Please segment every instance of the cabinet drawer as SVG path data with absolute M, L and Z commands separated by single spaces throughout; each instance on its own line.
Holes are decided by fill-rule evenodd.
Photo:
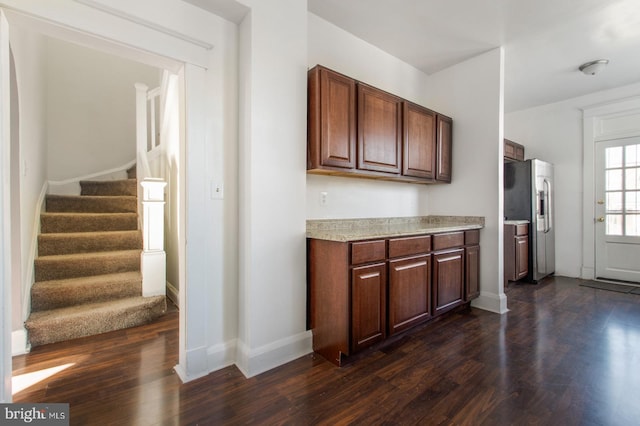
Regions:
M 433 251 L 457 247 L 460 247 L 464 245 L 464 232 L 453 232 L 451 233 L 439 234 L 433 235 Z
M 419 236 L 415 237 L 410 237 L 394 239 L 389 240 L 389 257 L 392 258 L 402 256 L 428 253 L 431 248 L 431 236 Z
M 479 244 L 479 230 L 468 230 L 470 231 L 465 231 L 465 245 L 475 245 Z
M 385 259 L 385 240 L 376 240 L 374 241 L 364 241 L 351 243 L 351 264 L 356 265 L 371 262 L 383 260 Z
M 515 230 L 515 235 L 518 236 L 524 235 L 528 235 L 528 224 L 519 224 L 521 225 L 516 225 Z

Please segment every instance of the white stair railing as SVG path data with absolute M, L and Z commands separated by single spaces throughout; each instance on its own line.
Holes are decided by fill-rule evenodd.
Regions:
M 162 138 L 157 137 L 157 119 L 159 112 L 155 107 L 161 93 L 161 88 L 149 90 L 147 86 L 141 83 L 136 83 L 136 146 L 138 193 L 138 208 L 140 224 L 143 235 L 143 250 L 141 255 L 142 295 L 146 297 L 166 294 L 166 255 L 164 249 L 164 189 L 167 184 L 164 179 L 160 177 L 161 171 L 157 171 L 154 177 L 150 161 L 154 158 L 161 158 L 162 150 Z

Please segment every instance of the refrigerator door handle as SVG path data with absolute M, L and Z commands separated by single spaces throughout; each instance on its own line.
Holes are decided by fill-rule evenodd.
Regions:
M 544 212 L 544 232 L 547 233 L 551 230 L 551 220 L 550 216 L 551 208 L 551 188 L 549 183 L 547 179 L 544 179 L 543 183 L 544 187 L 543 189 L 544 191 L 545 204 L 544 207 L 545 211 Z

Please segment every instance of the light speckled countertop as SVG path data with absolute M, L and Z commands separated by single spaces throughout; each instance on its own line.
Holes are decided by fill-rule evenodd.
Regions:
M 422 216 L 414 217 L 376 218 L 352 219 L 307 220 L 307 238 L 344 242 L 369 239 L 416 235 L 468 230 L 473 229 L 479 229 L 484 227 L 484 217 L 470 216 Z
M 505 220 L 504 223 L 506 225 L 514 225 L 529 224 L 529 220 Z

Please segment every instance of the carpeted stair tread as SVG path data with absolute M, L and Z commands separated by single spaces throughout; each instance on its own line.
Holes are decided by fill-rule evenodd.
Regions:
M 85 253 L 43 256 L 38 257 L 35 261 L 35 282 L 86 276 L 97 275 L 122 272 L 137 271 L 140 269 L 140 256 L 141 250 L 124 250 L 118 251 Z
M 110 231 L 123 230 L 134 230 L 138 229 L 138 217 L 136 213 L 51 213 L 47 212 L 41 214 L 41 233 L 83 232 Z
M 38 255 L 43 256 L 64 254 L 98 252 L 120 250 L 129 250 L 142 249 L 142 236 L 140 231 L 136 230 L 129 231 L 76 232 L 58 233 L 52 233 L 40 234 L 38 237 Z
M 162 315 L 166 310 L 165 296 L 144 297 L 138 296 L 110 301 L 36 312 L 33 312 L 25 324 L 29 334 L 31 345 L 35 346 L 67 340 L 145 324 Z
M 139 271 L 74 278 L 37 282 L 32 286 L 31 299 L 32 312 L 55 309 L 81 304 L 100 302 L 128 297 L 138 296 L 142 294 L 142 277 Z
M 121 180 L 89 181 L 80 181 L 81 193 L 82 196 L 116 196 L 120 195 L 137 196 L 137 179 L 123 179 Z
M 89 213 L 118 213 L 137 212 L 137 198 L 134 196 L 96 196 L 82 195 L 78 196 L 62 195 L 46 195 L 46 212 L 66 212 Z

